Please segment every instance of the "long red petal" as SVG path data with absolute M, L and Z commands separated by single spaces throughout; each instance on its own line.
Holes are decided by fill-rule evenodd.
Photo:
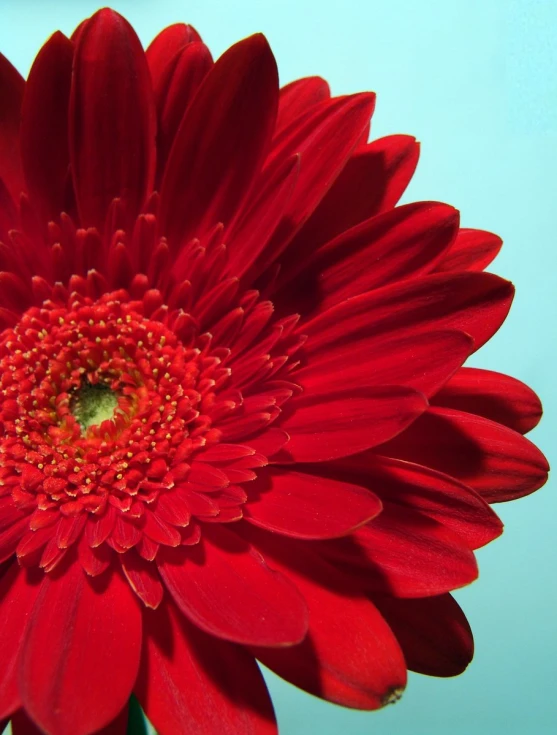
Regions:
M 27 83 L 22 110 L 21 141 L 21 155 L 29 193 L 45 219 L 55 219 L 63 210 L 69 170 L 68 115 L 74 44 L 61 33 L 57 31 L 41 49 L 32 66 Z
M 321 559 L 307 544 L 287 545 L 275 539 L 272 535 L 259 533 L 253 537 L 253 542 L 272 558 L 272 563 L 299 586 L 310 610 L 310 625 L 308 635 L 299 645 L 283 649 L 253 649 L 259 660 L 286 680 L 315 695 L 344 706 L 362 709 L 376 709 L 399 698 L 406 683 L 406 665 L 399 646 L 387 623 L 371 602 L 358 591 L 358 585 L 351 585 L 340 571 Z
M 244 512 L 245 518 L 259 527 L 289 536 L 310 539 L 324 539 L 345 535 L 374 517 L 381 511 L 381 503 L 373 493 L 356 485 L 299 472 L 276 469 L 264 474 L 260 474 L 256 480 L 250 483 L 248 490 L 249 499 Z
M 179 608 L 189 619 L 203 630 L 218 637 L 248 645 L 282 646 L 300 642 L 307 630 L 307 611 L 303 599 L 293 585 L 280 574 L 268 567 L 263 557 L 231 530 L 214 527 L 204 529 L 202 543 L 188 550 L 187 559 L 184 563 L 184 554 L 166 552 L 157 561 L 162 578 Z
M 0 53 L 0 97 L 2 101 L 0 105 L 0 177 L 4 182 L 13 200 L 17 203 L 24 188 L 24 179 L 20 156 L 19 131 L 21 116 L 21 110 L 25 86 L 25 82 L 21 76 L 8 60 Z
M 279 134 L 287 126 L 310 111 L 312 107 L 330 97 L 330 91 L 328 83 L 322 78 L 315 76 L 296 80 L 282 87 L 280 91 L 279 104 L 275 134 Z
M 462 538 L 418 510 L 385 501 L 382 513 L 367 525 L 355 531 L 350 538 L 323 542 L 323 551 L 335 564 L 358 579 L 372 591 L 402 597 L 420 597 L 442 594 L 467 584 L 477 578 L 478 571 L 474 555 Z
M 531 442 L 520 434 L 506 427 L 482 417 L 453 409 L 432 407 L 401 435 L 380 448 L 378 453 L 425 465 L 452 476 L 476 490 L 489 502 L 502 502 L 527 495 L 542 486 L 547 481 L 548 463 L 540 450 Z
M 156 36 L 147 48 L 145 52 L 154 89 L 157 91 L 161 78 L 164 73 L 167 66 L 174 57 L 189 43 L 202 41 L 196 30 L 192 26 L 182 23 L 176 23 L 165 28 Z
M 394 284 L 350 299 L 331 308 L 299 327 L 300 332 L 309 334 L 309 338 L 303 349 L 310 352 L 354 338 L 356 334 L 379 334 L 391 332 L 401 336 L 406 333 L 430 330 L 454 329 L 468 333 L 473 337 L 476 349 L 486 342 L 499 328 L 508 313 L 514 292 L 513 285 L 495 275 L 484 273 L 459 273 L 447 275 L 441 274 Z
M 433 405 L 461 410 L 476 414 L 495 421 L 521 433 L 527 433 L 537 425 L 542 415 L 542 408 L 540 400 L 533 390 L 519 380 L 497 372 L 473 368 L 461 368 L 432 400 Z
M 255 278 L 260 273 L 282 253 L 302 225 L 315 209 L 345 165 L 373 112 L 376 97 L 370 93 L 354 95 L 331 102 L 322 120 L 311 121 L 314 125 L 308 125 L 307 135 L 300 136 L 299 145 L 297 138 L 278 152 L 273 152 L 274 157 L 269 164 L 270 170 L 274 170 L 284 158 L 299 153 L 301 161 L 299 174 L 294 191 L 282 221 L 278 227 L 266 251 L 251 273 L 251 277 Z
M 492 233 L 484 231 L 471 229 L 461 229 L 451 248 L 437 265 L 436 270 L 440 272 L 461 271 L 482 271 L 491 263 L 501 249 L 502 241 L 500 237 Z
M 207 76 L 183 119 L 175 139 L 161 189 L 161 208 L 160 212 L 161 232 L 172 240 L 174 247 L 193 236 L 201 236 L 218 222 L 228 223 L 245 195 L 260 167 L 274 127 L 278 96 L 278 80 L 275 60 L 265 38 L 258 34 L 236 44 L 221 56 Z
M 126 20 L 112 10 L 104 9 L 97 12 L 84 27 L 77 44 L 74 64 L 70 106 L 70 156 L 78 207 L 83 225 L 95 226 L 102 230 L 109 205 L 116 196 L 122 198 L 126 203 L 130 217 L 135 218 L 152 188 L 155 162 L 155 110 L 149 72 L 143 50 L 135 32 Z
M 141 645 L 141 617 L 140 604 L 121 575 L 115 573 L 92 579 L 87 577 L 79 564 L 74 563 L 59 576 L 46 576 L 30 617 L 26 634 L 23 640 L 19 676 L 19 684 L 23 705 L 34 721 L 47 731 L 63 735 L 87 735 L 110 723 L 126 704 L 137 676 Z
M 157 156 L 157 180 L 159 180 L 166 164 L 167 157 L 173 143 L 181 122 L 201 83 L 214 64 L 209 50 L 203 43 L 195 42 L 187 45 L 180 54 L 158 107 Z
M 374 492 L 383 500 L 412 509 L 418 510 L 446 527 L 463 538 L 472 550 L 481 547 L 499 536 L 502 531 L 502 524 L 494 511 L 478 494 L 462 483 L 449 476 L 415 463 L 380 456 L 370 451 L 335 462 L 327 467 L 327 473 L 332 472 L 334 476 L 340 475 L 348 481 L 359 483 Z
M 291 437 L 284 450 L 288 457 L 298 462 L 320 462 L 356 453 L 386 441 L 403 430 L 427 408 L 427 402 L 423 395 L 411 389 L 397 386 L 386 386 L 332 394 L 326 398 L 322 395 L 302 397 L 289 402 L 290 414 L 279 424 Z
M 274 735 L 277 731 L 271 702 L 262 676 L 253 658 L 242 648 L 205 634 L 190 623 L 173 607 L 169 605 L 157 612 L 145 614 L 145 632 L 142 662 L 135 692 L 147 716 L 160 735 L 208 735 L 212 733 L 223 735 Z
M 43 578 L 43 573 L 20 568 L 15 560 L 0 580 L 0 613 L 2 617 L 2 624 L 0 628 L 0 655 L 2 663 L 2 670 L 0 678 L 0 718 L 10 716 L 20 705 L 20 699 L 17 680 L 17 669 L 20 653 L 21 641 L 40 587 L 40 582 Z
M 319 394 L 323 396 L 350 386 L 354 388 L 391 384 L 402 385 L 418 390 L 428 397 L 436 393 L 451 377 L 473 350 L 472 339 L 462 332 L 450 331 L 406 335 L 402 338 L 376 337 L 372 335 L 336 346 L 328 346 L 324 350 L 315 352 L 308 364 L 292 375 L 308 394 Z
M 284 293 L 278 292 L 278 300 L 288 302 L 293 310 L 308 314 L 318 305 L 320 312 L 348 298 L 396 281 L 425 275 L 434 269 L 435 265 L 449 247 L 458 230 L 459 216 L 457 210 L 447 205 L 431 202 L 422 202 L 403 206 L 382 215 L 370 219 L 345 232 L 308 255 L 312 258 L 294 281 L 288 284 Z
M 419 599 L 398 599 L 384 596 L 374 596 L 373 600 L 395 634 L 403 651 L 409 669 L 427 675 L 441 677 L 455 676 L 463 672 L 472 659 L 474 650 L 472 632 L 464 614 L 454 599 L 449 594 Z
M 334 238 L 341 233 L 378 214 L 392 209 L 406 188 L 416 168 L 420 148 L 412 136 L 396 135 L 380 139 L 369 144 L 352 156 L 324 198 L 296 237 L 293 247 L 311 244 L 316 247 Z
M 293 156 L 280 168 L 268 175 L 264 171 L 250 206 L 244 210 L 241 217 L 232 223 L 227 238 L 229 250 L 228 271 L 233 276 L 242 277 L 262 253 L 283 217 L 291 197 L 299 175 L 300 163 L 299 156 Z

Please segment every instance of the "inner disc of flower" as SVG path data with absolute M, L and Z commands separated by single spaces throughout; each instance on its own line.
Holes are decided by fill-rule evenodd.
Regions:
M 100 425 L 103 421 L 112 419 L 116 408 L 118 404 L 118 399 L 117 394 L 104 384 L 92 384 L 86 381 L 79 390 L 75 394 L 71 403 L 71 412 L 79 423 L 84 432 L 90 427 Z

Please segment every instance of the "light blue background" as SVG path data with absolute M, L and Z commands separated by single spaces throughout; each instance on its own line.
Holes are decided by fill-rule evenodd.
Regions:
M 128 17 L 146 44 L 167 23 L 184 20 L 196 26 L 216 56 L 239 38 L 261 30 L 268 36 L 278 60 L 282 82 L 316 73 L 328 78 L 335 94 L 371 89 L 379 94 L 372 134 L 413 133 L 422 143 L 422 159 L 405 200 L 440 199 L 460 208 L 463 225 L 493 230 L 503 236 L 506 244 L 493 269 L 517 285 L 517 297 L 506 325 L 473 361 L 477 365 L 510 373 L 532 385 L 543 397 L 547 418 L 531 436 L 552 459 L 557 423 L 557 404 L 555 387 L 557 292 L 556 264 L 557 80 L 557 3 L 553 0 L 317 0 L 156 0 L 114 1 L 113 6 Z M 557 678 L 556 510 L 555 482 L 535 495 L 498 509 L 507 527 L 503 537 L 478 554 L 481 571 L 479 582 L 457 594 L 474 629 L 477 647 L 475 660 L 463 676 L 448 681 L 411 675 L 408 690 L 400 703 L 378 713 L 352 712 L 320 701 L 268 676 L 282 735 L 320 734 L 429 735 L 513 735 L 557 733 L 555 682 Z M 81 0 L 0 0 L 0 49 L 25 75 L 39 46 L 55 28 L 69 33 L 78 21 L 98 8 L 98 2 Z

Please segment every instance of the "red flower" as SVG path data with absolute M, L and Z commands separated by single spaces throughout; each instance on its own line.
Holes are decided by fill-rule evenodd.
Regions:
M 461 366 L 501 325 L 512 301 L 512 284 L 481 271 L 498 252 L 500 239 L 486 232 L 460 229 L 456 209 L 428 201 L 394 208 L 415 169 L 419 147 L 413 138 L 397 135 L 366 143 L 374 95 L 330 98 L 326 81 L 308 77 L 278 89 L 276 65 L 265 38 L 259 34 L 234 45 L 215 63 L 192 27 L 171 25 L 144 51 L 127 21 L 104 9 L 82 24 L 70 40 L 58 32 L 41 49 L 26 83 L 2 56 L 0 66 L 0 450 L 1 652 L 0 717 L 13 718 L 16 735 L 35 725 L 53 735 L 126 732 L 126 704 L 133 691 L 159 733 L 275 733 L 273 711 L 255 658 L 304 690 L 346 706 L 372 710 L 399 698 L 408 669 L 444 677 L 462 672 L 472 656 L 472 638 L 465 617 L 448 592 L 476 578 L 474 550 L 501 534 L 501 524 L 487 502 L 513 499 L 537 489 L 546 479 L 547 463 L 523 434 L 537 423 L 542 409 L 534 393 L 511 377 Z

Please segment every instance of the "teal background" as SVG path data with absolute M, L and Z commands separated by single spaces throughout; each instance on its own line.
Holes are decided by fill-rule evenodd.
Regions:
M 374 137 L 392 133 L 412 133 L 422 142 L 422 158 L 405 200 L 440 199 L 460 208 L 463 225 L 494 230 L 506 243 L 492 270 L 516 283 L 517 295 L 511 314 L 501 331 L 475 358 L 472 364 L 509 373 L 532 385 L 543 398 L 547 416 L 531 436 L 552 460 L 557 424 L 557 403 L 554 382 L 556 357 L 556 279 L 557 63 L 557 3 L 553 0 L 349 0 L 266 0 L 114 1 L 113 7 L 127 16 L 145 44 L 166 24 L 184 20 L 196 26 L 216 57 L 236 40 L 259 30 L 267 34 L 278 60 L 282 83 L 315 73 L 328 78 L 335 94 L 372 89 L 379 95 L 372 132 Z M 412 675 L 403 701 L 378 713 L 353 712 L 319 701 L 268 675 L 282 734 L 467 735 L 544 734 L 556 732 L 555 684 L 557 671 L 555 482 L 536 494 L 498 509 L 507 527 L 503 537 L 478 553 L 481 575 L 475 585 L 456 593 L 475 631 L 477 657 L 464 675 L 449 681 Z M 57 28 L 67 33 L 100 5 L 84 0 L 0 0 L 0 49 L 25 75 L 40 44 Z

